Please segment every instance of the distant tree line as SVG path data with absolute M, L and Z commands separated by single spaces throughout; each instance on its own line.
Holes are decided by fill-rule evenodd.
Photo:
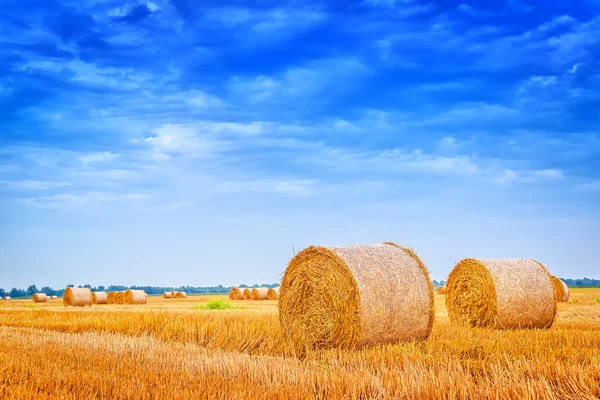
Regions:
M 189 294 L 210 294 L 229 293 L 232 287 L 221 286 L 223 285 L 204 287 L 183 286 L 177 287 L 138 286 L 111 285 L 107 286 L 92 286 L 87 284 L 76 286 L 79 288 L 89 288 L 93 291 L 123 291 L 128 289 L 143 290 L 150 295 L 156 295 L 161 294 L 166 291 L 184 291 Z M 10 291 L 0 288 L 0 297 L 9 296 L 13 298 L 26 297 L 30 297 L 35 293 L 44 293 L 50 296 L 55 295 L 61 297 L 66 289 L 54 289 L 48 286 L 45 286 L 38 289 L 36 285 L 31 285 L 26 289 L 22 289 L 12 288 Z M 278 287 L 280 283 L 274 283 L 270 284 L 264 284 L 248 285 L 244 284 L 237 286 L 241 288 L 262 286 L 263 287 Z M 65 287 L 76 287 L 72 283 Z

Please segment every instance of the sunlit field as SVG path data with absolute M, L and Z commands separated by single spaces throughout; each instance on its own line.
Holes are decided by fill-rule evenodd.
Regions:
M 570 303 L 560 303 L 556 321 L 550 330 L 491 330 L 452 326 L 448 320 L 443 295 L 436 295 L 436 321 L 429 340 L 346 351 L 331 350 L 310 352 L 300 358 L 286 351 L 279 328 L 276 301 L 233 301 L 239 308 L 231 310 L 200 310 L 195 306 L 216 298 L 227 300 L 227 296 L 190 296 L 185 299 L 149 298 L 148 304 L 139 306 L 105 305 L 76 309 L 63 307 L 61 299 L 35 304 L 28 300 L 0 301 L 0 399 L 79 399 L 102 398 L 145 399 L 252 398 L 257 399 L 304 398 L 497 398 L 594 399 L 600 397 L 600 298 L 600 288 L 594 289 L 572 289 Z

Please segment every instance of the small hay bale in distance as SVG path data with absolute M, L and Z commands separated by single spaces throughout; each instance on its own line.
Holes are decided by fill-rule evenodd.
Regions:
M 107 298 L 107 304 L 114 304 L 115 302 L 115 297 L 117 292 L 113 291 L 112 291 L 108 293 Z
M 232 300 L 244 300 L 243 293 L 240 289 L 236 287 L 232 287 L 232 288 L 229 293 L 229 299 Z
M 251 291 L 251 299 L 254 300 L 267 300 L 268 298 L 268 294 L 269 288 L 265 287 L 261 287 L 257 288 L 253 288 Z
M 125 292 L 119 291 L 121 292 L 116 292 L 114 299 L 114 303 L 116 304 L 120 304 L 120 305 L 124 304 L 124 302 Z
M 252 288 L 245 288 L 243 292 L 243 296 L 244 300 L 251 300 L 251 294 Z
M 312 246 L 301 251 L 289 262 L 282 279 L 279 296 L 279 319 L 286 343 L 292 345 L 295 351 L 303 352 L 311 348 L 355 348 L 371 345 L 394 343 L 406 340 L 426 339 L 430 334 L 435 314 L 433 288 L 424 264 L 412 250 L 389 242 L 373 245 L 359 245 L 329 248 Z
M 176 298 L 176 297 L 177 292 L 176 291 L 172 291 L 171 294 L 171 298 Z
M 186 298 L 187 296 L 186 292 L 180 291 L 178 291 L 175 296 L 175 298 Z
M 58 296 L 54 295 L 50 297 L 52 298 L 50 299 L 54 300 L 58 299 Z
M 268 300 L 277 300 L 278 298 L 280 287 L 275 287 L 277 288 L 270 288 L 267 293 L 267 296 Z
M 446 294 L 446 288 L 445 286 L 441 286 L 437 288 L 437 294 L 441 295 Z
M 132 290 L 130 289 L 125 292 L 124 299 L 124 304 L 134 305 L 145 304 L 147 303 L 147 295 L 145 291 L 143 290 Z
M 102 291 L 97 291 L 99 292 L 92 292 L 92 304 L 108 304 L 108 295 L 106 292 Z
M 569 296 L 568 289 L 567 285 L 561 280 L 558 277 L 551 275 L 551 279 L 553 287 L 555 297 L 557 302 L 564 302 L 568 301 Z
M 556 301 L 550 274 L 542 264 L 530 259 L 482 259 L 466 258 L 459 262 L 449 274 L 446 285 L 446 303 L 450 320 L 455 323 L 462 323 L 476 327 L 493 327 L 502 329 L 519 328 L 549 328 L 555 319 L 556 311 Z
M 163 293 L 162 297 L 164 298 L 168 298 L 167 299 L 172 297 L 172 292 L 163 292 Z
M 48 296 L 44 293 L 34 293 L 32 297 L 33 302 L 38 303 L 42 302 L 46 302 L 48 300 Z
M 568 302 L 569 298 L 569 289 L 566 283 L 562 280 L 560 280 L 563 286 L 563 295 L 560 301 L 563 302 Z
M 92 294 L 91 289 L 87 288 L 75 288 L 67 287 L 64 293 L 63 300 L 63 306 L 69 306 L 78 307 L 91 306 L 93 302 Z
M 9 296 L 5 296 L 4 299 L 6 301 L 11 301 L 11 297 Z

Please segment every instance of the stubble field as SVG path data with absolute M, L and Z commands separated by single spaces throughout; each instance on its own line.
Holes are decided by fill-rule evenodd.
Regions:
M 286 351 L 279 327 L 276 301 L 234 301 L 241 308 L 233 310 L 197 310 L 193 306 L 221 296 L 191 296 L 186 299 L 165 299 L 150 296 L 147 306 L 106 305 L 80 309 L 64 308 L 60 299 L 35 305 L 29 300 L 0 301 L 0 399 L 189 399 L 212 398 L 259 399 L 356 398 L 431 398 L 435 399 L 472 398 L 600 399 L 600 305 L 594 300 L 600 296 L 600 289 L 572 289 L 570 303 L 559 303 L 557 319 L 550 330 L 502 330 L 476 329 L 449 324 L 443 295 L 436 295 L 436 318 L 431 337 L 426 341 L 374 347 L 351 351 L 328 350 L 310 352 L 300 359 Z

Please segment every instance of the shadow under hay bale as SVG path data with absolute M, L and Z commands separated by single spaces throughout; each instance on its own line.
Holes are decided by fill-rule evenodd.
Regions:
M 446 285 L 446 304 L 451 322 L 462 323 L 476 327 L 517 328 L 549 328 L 553 323 L 556 312 L 556 302 L 550 275 L 543 265 L 531 259 L 487 259 L 483 260 L 468 258 L 459 262 L 450 273 Z
M 87 288 L 72 288 L 70 287 L 65 290 L 63 298 L 63 306 L 69 306 L 78 307 L 91 306 L 93 301 L 91 289 Z
M 380 245 L 363 245 L 327 248 L 311 246 L 298 253 L 289 263 L 282 280 L 279 297 L 280 323 L 286 340 L 299 354 L 310 348 L 349 348 L 427 338 L 432 330 L 434 314 L 433 287 L 424 264 L 412 250 L 388 242 Z

